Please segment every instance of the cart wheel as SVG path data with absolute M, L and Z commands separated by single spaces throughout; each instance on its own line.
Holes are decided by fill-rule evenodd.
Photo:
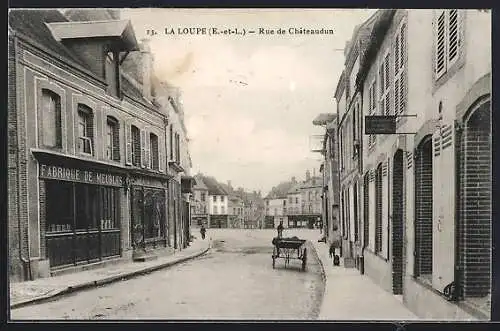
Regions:
M 302 271 L 305 271 L 306 267 L 307 259 L 307 249 L 305 248 L 303 253 L 302 264 Z

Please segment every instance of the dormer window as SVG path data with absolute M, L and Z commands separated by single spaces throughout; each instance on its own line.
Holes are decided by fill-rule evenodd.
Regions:
M 106 56 L 104 72 L 107 85 L 107 92 L 113 96 L 120 97 L 120 81 L 119 68 L 118 61 L 116 61 L 116 57 L 114 51 L 107 51 Z

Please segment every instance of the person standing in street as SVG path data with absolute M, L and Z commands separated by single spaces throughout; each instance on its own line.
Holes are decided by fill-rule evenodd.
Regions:
M 205 239 L 205 236 L 206 230 L 203 224 L 202 223 L 200 230 L 201 235 L 203 240 Z
M 283 221 L 280 221 L 280 223 L 277 228 L 278 236 L 279 239 L 281 239 L 283 234 L 283 229 L 284 229 L 283 225 Z

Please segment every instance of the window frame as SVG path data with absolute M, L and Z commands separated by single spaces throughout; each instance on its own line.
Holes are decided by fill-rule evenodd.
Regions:
M 62 150 L 63 146 L 63 113 L 62 109 L 63 105 L 63 97 L 52 89 L 43 86 L 40 90 L 39 106 L 38 107 L 39 116 L 42 128 L 39 133 L 41 145 L 47 148 Z M 45 100 L 46 97 L 50 98 L 53 102 L 54 108 L 53 110 L 54 114 L 54 118 L 51 119 L 54 120 L 55 140 L 55 144 L 53 145 L 46 144 L 45 140 L 47 127 L 45 126 L 44 121 L 46 117 L 46 112 L 47 110 Z
M 435 81 L 438 81 L 446 75 L 455 65 L 460 60 L 463 45 L 462 38 L 463 38 L 462 29 L 463 24 L 462 21 L 462 11 L 458 9 L 435 9 L 433 21 L 434 27 L 433 29 L 434 33 L 434 71 Z M 456 37 L 456 49 L 454 57 L 451 57 L 450 50 L 450 41 L 451 37 L 450 30 L 451 26 L 450 17 L 454 11 L 456 14 L 456 25 L 455 29 Z M 439 69 L 439 51 L 441 43 L 439 41 L 440 24 L 439 24 L 441 15 L 443 18 L 443 54 L 443 64 L 441 69 Z
M 106 154 L 105 156 L 107 160 L 116 161 L 121 161 L 120 148 L 120 137 L 119 133 L 120 125 L 118 119 L 110 115 L 105 118 L 106 129 L 104 133 L 105 141 L 105 148 Z M 111 144 L 109 144 L 108 136 L 111 132 Z M 109 152 L 110 148 L 112 150 Z M 111 127 L 111 131 L 110 133 L 110 129 Z M 110 155 L 107 154 L 110 153 Z
M 77 103 L 77 131 L 78 151 L 80 155 L 94 156 L 94 138 L 95 134 L 94 129 L 95 125 L 94 120 L 94 113 L 91 107 L 83 103 Z M 88 142 L 89 146 L 90 152 L 85 152 L 85 146 L 82 152 L 81 145 L 81 140 Z M 80 130 L 83 123 L 83 136 L 79 134 L 81 134 Z

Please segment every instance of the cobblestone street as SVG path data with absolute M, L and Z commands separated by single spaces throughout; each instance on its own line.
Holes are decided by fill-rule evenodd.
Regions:
M 321 273 L 321 266 L 315 254 L 309 254 L 306 272 L 300 271 L 300 261 L 292 261 L 286 270 L 283 261 L 278 260 L 273 270 L 271 260 L 273 231 L 224 230 L 220 231 L 209 229 L 208 238 L 213 238 L 213 249 L 204 256 L 176 266 L 133 279 L 61 297 L 55 301 L 12 310 L 11 319 L 314 319 L 318 316 L 324 290 L 324 284 Z M 314 249 L 308 244 L 311 253 Z

